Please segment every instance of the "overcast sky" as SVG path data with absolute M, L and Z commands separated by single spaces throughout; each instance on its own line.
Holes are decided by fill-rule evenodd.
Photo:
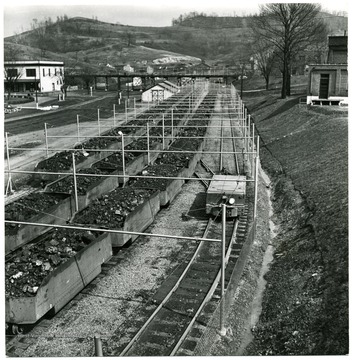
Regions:
M 172 19 L 177 17 L 181 14 L 192 11 L 203 12 L 209 14 L 214 12 L 221 16 L 224 15 L 243 15 L 257 12 L 260 3 L 267 3 L 272 1 L 260 1 L 248 0 L 244 1 L 226 0 L 179 0 L 175 1 L 161 0 L 117 0 L 113 1 L 103 0 L 99 1 L 87 0 L 62 0 L 51 5 L 47 1 L 39 0 L 20 1 L 18 0 L 8 0 L 6 6 L 3 5 L 3 36 L 13 35 L 15 32 L 19 33 L 30 29 L 30 25 L 34 18 L 41 20 L 51 17 L 54 22 L 57 17 L 65 14 L 70 17 L 80 16 L 90 18 L 95 17 L 99 20 L 114 23 L 118 22 L 122 24 L 140 26 L 170 26 Z M 329 10 L 344 11 L 348 11 L 348 0 L 324 0 L 326 1 L 315 1 L 321 3 L 322 7 Z

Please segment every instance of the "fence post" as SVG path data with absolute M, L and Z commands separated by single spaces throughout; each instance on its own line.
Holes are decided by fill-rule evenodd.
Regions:
M 11 194 L 13 192 L 12 183 L 12 179 L 10 163 L 10 158 L 8 142 L 8 132 L 5 132 L 6 150 L 7 161 L 8 169 L 8 181 L 5 193 L 7 195 L 8 190 L 9 190 Z
M 100 128 L 100 110 L 98 107 L 97 111 L 98 125 L 98 135 L 100 136 L 101 133 Z
M 150 163 L 150 151 L 149 136 L 149 122 L 147 122 L 146 125 L 147 142 L 147 156 L 148 166 Z
M 254 178 L 255 162 L 255 125 L 253 121 L 252 126 L 252 170 L 251 175 L 252 173 L 252 178 Z
M 125 121 L 127 124 L 128 120 L 127 105 L 127 100 L 125 100 Z
M 73 171 L 74 185 L 74 189 L 75 205 L 75 209 L 77 213 L 79 209 L 78 206 L 78 201 L 77 184 L 76 174 L 75 159 L 75 155 L 73 151 L 72 153 Z
M 257 138 L 257 151 L 255 161 L 255 185 L 254 204 L 254 217 L 253 215 L 255 233 L 256 233 L 256 229 L 257 213 L 257 206 L 258 188 L 258 176 L 259 158 L 259 135 Z
M 224 305 L 225 283 L 225 254 L 226 232 L 226 204 L 222 204 L 222 232 L 221 253 L 221 290 L 220 311 L 220 334 L 224 336 L 226 334 L 226 330 L 224 326 Z
M 251 115 L 248 115 L 248 126 L 247 135 L 248 133 L 247 139 L 247 143 L 248 153 L 250 152 L 250 146 L 251 130 Z M 250 155 L 248 154 L 248 160 L 250 159 Z
M 102 344 L 102 343 L 101 339 L 99 335 L 95 335 L 94 338 L 95 352 L 95 356 L 99 357 L 103 357 Z
M 134 110 L 135 120 L 137 116 L 136 105 L 136 99 L 134 96 Z
M 116 124 L 116 110 L 115 112 L 116 108 L 114 103 L 113 105 L 113 123 L 115 128 Z M 120 98 L 119 101 L 120 103 Z
M 80 137 L 79 122 L 79 116 L 77 113 L 77 139 L 79 143 L 80 141 Z
M 221 132 L 220 139 L 220 161 L 219 170 L 221 171 L 223 167 L 223 141 L 222 136 L 223 138 L 223 115 L 221 112 L 220 127 Z
M 123 187 L 125 184 L 125 159 L 124 142 L 124 136 L 122 132 L 120 131 L 117 133 L 121 136 L 122 146 L 122 160 L 123 176 Z
M 174 130 L 173 125 L 174 117 L 174 113 L 173 109 L 174 110 L 172 106 L 171 113 L 171 137 L 173 142 L 174 136 Z
M 162 116 L 162 147 L 164 151 L 165 147 L 165 135 L 164 133 L 165 129 L 164 131 L 165 123 L 165 118 L 163 113 Z
M 47 154 L 49 153 L 48 148 L 48 142 L 47 127 L 47 123 L 44 123 L 45 132 L 45 136 L 46 150 L 46 157 L 48 158 L 49 155 Z

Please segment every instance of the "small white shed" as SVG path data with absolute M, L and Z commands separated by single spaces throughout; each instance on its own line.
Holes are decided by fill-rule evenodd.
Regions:
M 146 89 L 142 94 L 142 101 L 145 102 L 158 102 L 167 99 L 172 96 L 179 91 L 179 89 L 176 85 L 172 86 L 171 85 L 164 82 L 163 82 L 156 84 Z

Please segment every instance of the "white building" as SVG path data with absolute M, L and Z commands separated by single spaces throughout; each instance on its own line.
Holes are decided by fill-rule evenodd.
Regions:
M 142 101 L 145 102 L 158 102 L 167 99 L 172 96 L 178 92 L 179 92 L 179 87 L 176 85 L 168 81 L 164 81 L 154 85 L 146 89 L 142 94 Z
M 41 93 L 52 92 L 56 92 L 60 91 L 63 84 L 64 74 L 64 63 L 56 61 L 4 61 L 4 85 L 5 91 L 10 85 L 12 92 L 33 92 L 37 91 Z
M 131 64 L 128 64 L 124 66 L 123 69 L 125 72 L 132 73 L 134 72 L 134 68 L 131 66 L 129 65 Z

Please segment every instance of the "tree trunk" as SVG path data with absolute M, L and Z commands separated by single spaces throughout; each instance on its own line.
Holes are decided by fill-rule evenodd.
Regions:
M 288 66 L 287 80 L 286 84 L 287 86 L 286 91 L 286 95 L 289 96 L 291 95 L 291 76 L 290 67 Z
M 266 85 L 266 90 L 269 90 L 269 80 L 270 80 L 269 76 L 267 76 L 265 77 Z
M 287 70 L 287 65 L 285 60 L 284 62 L 284 67 L 282 75 L 282 85 L 281 94 L 281 98 L 284 99 L 286 98 L 287 80 L 287 75 L 288 71 Z

